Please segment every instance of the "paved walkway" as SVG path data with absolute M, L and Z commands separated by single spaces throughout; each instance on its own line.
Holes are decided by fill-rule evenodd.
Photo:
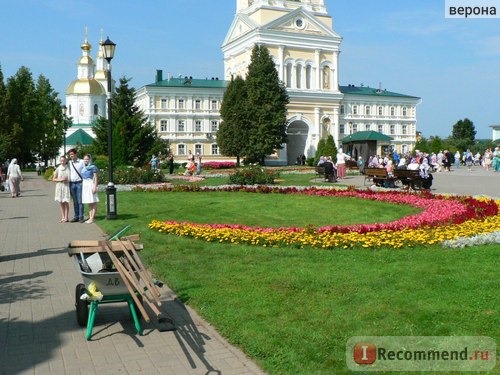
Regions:
M 85 341 L 85 329 L 78 326 L 74 306 L 76 285 L 83 280 L 67 253 L 66 246 L 72 239 L 93 240 L 106 239 L 96 224 L 58 223 L 60 217 L 58 205 L 53 199 L 54 185 L 31 173 L 26 173 L 22 188 L 22 197 L 12 199 L 9 193 L 0 193 L 0 375 L 33 374 L 180 374 L 259 374 L 264 373 L 240 351 L 230 345 L 213 329 L 186 306 L 179 302 L 166 285 L 162 289 L 163 312 L 175 320 L 176 331 L 159 332 L 157 322 L 143 323 L 144 333 L 142 337 L 136 334 L 126 303 L 109 304 L 100 306 L 91 341 Z
M 54 185 L 28 172 L 22 186 L 22 197 L 12 199 L 8 193 L 0 193 L 0 375 L 31 374 L 186 374 L 261 374 L 261 370 L 240 351 L 229 344 L 191 310 L 179 302 L 167 287 L 162 288 L 163 312 L 174 319 L 177 330 L 160 333 L 155 322 L 143 324 L 144 336 L 135 334 L 126 303 L 101 305 L 91 341 L 85 341 L 85 330 L 77 325 L 74 304 L 76 284 L 83 282 L 66 250 L 67 243 L 75 239 L 105 239 L 104 235 L 95 224 L 59 224 L 59 208 L 53 200 Z M 500 174 L 476 168 L 472 171 L 463 168 L 450 172 L 435 173 L 432 193 L 482 194 L 500 198 Z M 364 178 L 360 176 L 350 176 L 342 183 L 363 186 Z

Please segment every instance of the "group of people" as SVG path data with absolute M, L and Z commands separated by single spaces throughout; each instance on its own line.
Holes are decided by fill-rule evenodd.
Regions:
M 336 182 L 340 179 L 344 179 L 347 173 L 346 162 L 351 157 L 343 152 L 342 148 L 339 148 L 336 157 L 336 164 L 333 160 L 332 156 L 320 156 L 317 166 L 320 167 L 324 167 L 325 173 L 325 178 L 330 182 Z
M 196 172 L 197 176 L 201 174 L 202 162 L 202 157 L 200 153 L 196 153 L 196 156 L 192 154 L 192 153 L 189 149 L 187 159 L 186 170 L 184 173 L 185 176 L 193 176 Z
M 90 154 L 86 154 L 83 159 L 79 159 L 75 148 L 68 151 L 69 159 L 63 154 L 60 158 L 60 164 L 55 170 L 52 180 L 56 182 L 55 193 L 55 201 L 59 202 L 60 206 L 61 218 L 60 222 L 65 223 L 70 222 L 75 223 L 77 222 L 90 224 L 94 222 L 99 200 L 97 193 L 98 189 L 98 168 L 94 165 Z M 74 217 L 69 221 L 69 203 L 71 198 L 73 200 L 74 212 Z M 84 204 L 88 204 L 88 219 L 84 220 Z
M 160 170 L 160 162 L 161 162 L 160 158 L 153 154 L 151 158 L 149 164 L 150 162 L 151 170 L 155 173 Z M 174 161 L 174 156 L 172 152 L 169 152 L 169 153 L 167 157 L 167 163 L 169 171 L 169 174 L 173 174 L 175 166 Z
M 368 168 L 385 168 L 387 172 L 387 177 L 394 177 L 394 169 L 401 169 L 414 170 L 418 171 L 422 184 L 422 189 L 431 189 L 433 178 L 432 172 L 434 167 L 431 164 L 429 154 L 417 150 L 413 153 L 407 153 L 401 156 L 395 152 L 391 158 L 389 153 L 386 153 L 384 158 L 379 157 L 378 155 L 370 156 L 368 163 Z M 393 185 L 385 187 L 393 187 Z

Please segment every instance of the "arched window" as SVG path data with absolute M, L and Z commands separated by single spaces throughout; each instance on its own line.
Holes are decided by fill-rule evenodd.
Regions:
M 99 114 L 99 108 L 97 104 L 95 104 L 94 107 L 94 111 L 93 111 L 96 116 Z
M 302 72 L 302 66 L 301 64 L 297 64 L 295 68 L 296 74 L 296 87 L 300 89 L 301 88 Z
M 306 70 L 306 89 L 311 89 L 312 87 L 311 83 L 312 81 L 312 67 L 311 65 L 307 65 Z
M 292 64 L 287 64 L 286 67 L 286 87 L 291 88 L 292 74 Z

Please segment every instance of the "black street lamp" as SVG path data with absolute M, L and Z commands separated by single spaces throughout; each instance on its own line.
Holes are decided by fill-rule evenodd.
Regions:
M 104 57 L 108 62 L 107 69 L 107 96 L 108 118 L 108 163 L 109 181 L 106 189 L 107 205 L 107 219 L 116 219 L 117 215 L 117 210 L 116 189 L 113 182 L 113 168 L 112 145 L 112 103 L 111 99 L 112 91 L 111 64 L 111 60 L 113 59 L 116 46 L 108 37 L 102 44 Z
M 67 112 L 67 108 L 66 105 L 62 105 L 61 107 L 63 118 L 63 155 L 66 156 L 66 135 L 68 128 L 68 121 L 66 116 Z

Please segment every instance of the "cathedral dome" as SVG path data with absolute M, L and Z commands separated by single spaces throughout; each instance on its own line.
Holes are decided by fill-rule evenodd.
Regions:
M 66 91 L 66 95 L 84 94 L 91 95 L 106 95 L 106 92 L 104 88 L 97 80 L 93 79 L 86 79 L 82 78 L 73 81 L 69 84 Z

